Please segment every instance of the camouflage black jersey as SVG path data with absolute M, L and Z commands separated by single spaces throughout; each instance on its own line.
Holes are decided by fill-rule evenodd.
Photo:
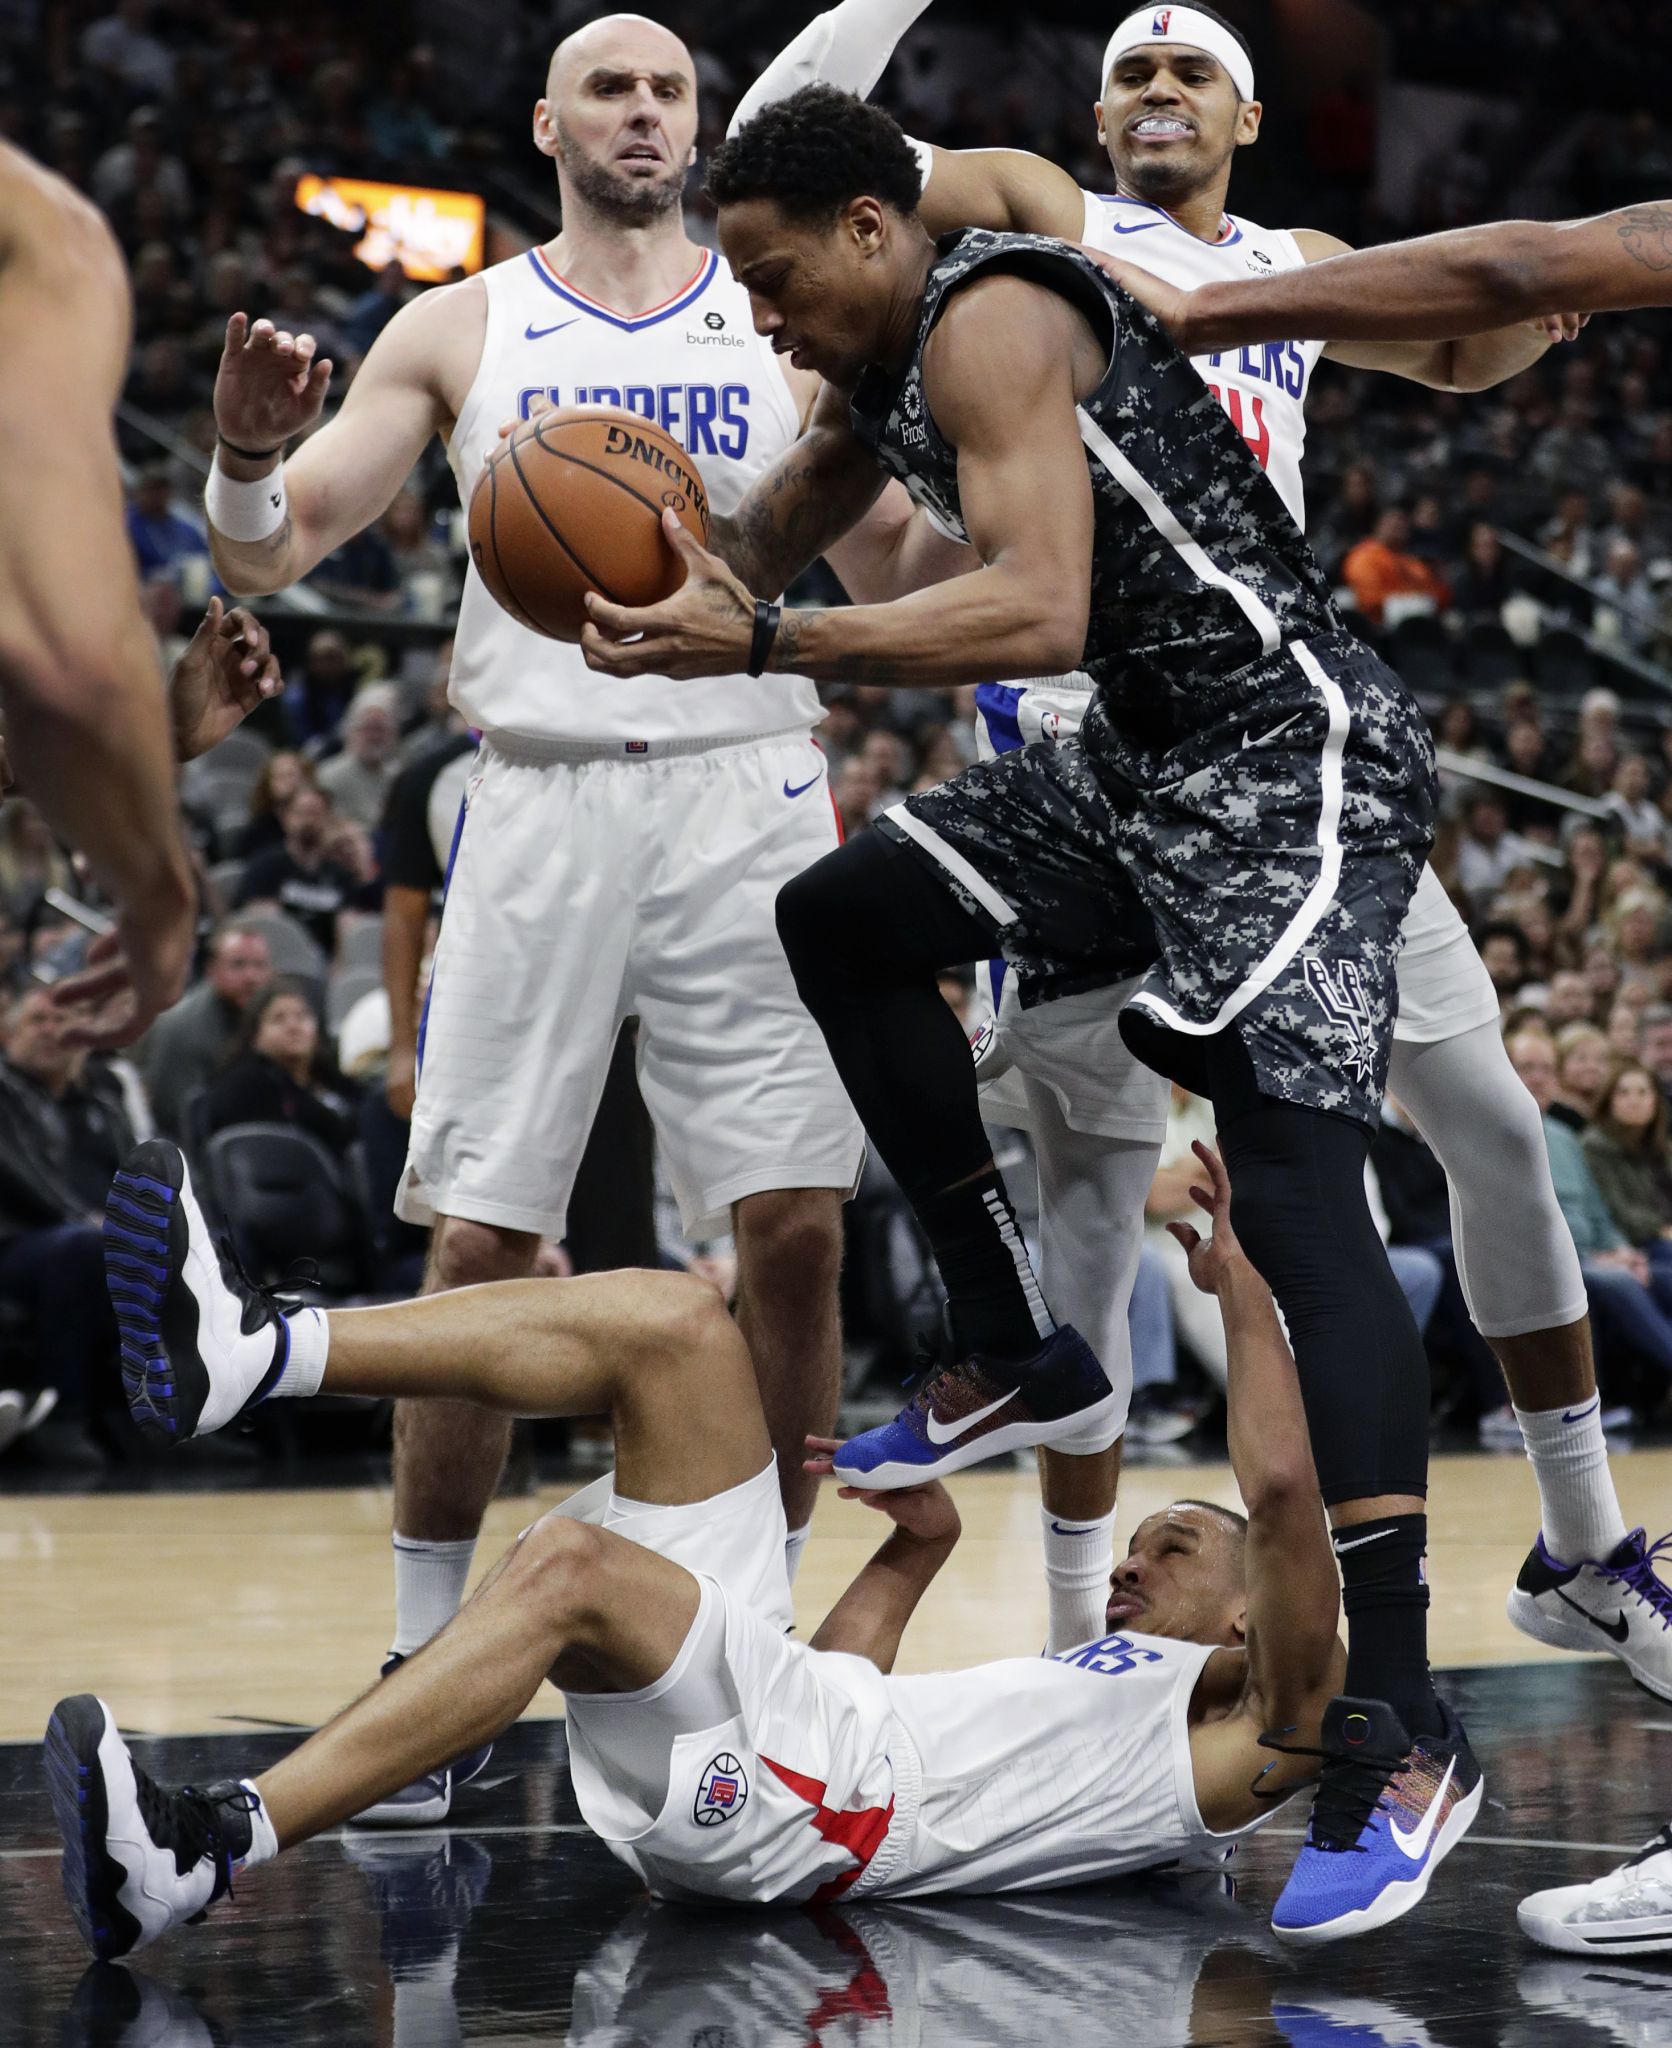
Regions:
M 960 509 L 956 453 L 937 431 L 923 388 L 923 350 L 949 295 L 983 272 L 1012 272 L 1060 292 L 1085 314 L 1110 353 L 1107 375 L 1077 411 L 1096 498 L 1090 622 L 1083 663 L 1119 724 L 1175 738 L 1213 720 L 1239 692 L 1232 678 L 1249 664 L 1296 639 L 1340 632 L 1326 576 L 1247 444 L 1190 363 L 1141 304 L 1074 248 L 1048 237 L 972 230 L 944 239 L 928 277 L 912 357 L 901 374 L 868 369 L 853 394 L 852 419 L 857 436 L 946 531 L 967 540 Z

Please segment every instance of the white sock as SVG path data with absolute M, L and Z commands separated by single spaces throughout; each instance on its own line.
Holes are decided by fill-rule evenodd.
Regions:
M 810 1534 L 810 1523 L 798 1529 L 788 1531 L 785 1542 L 785 1567 L 790 1586 L 794 1585 Z
M 1540 1493 L 1542 1530 L 1547 1551 L 1566 1564 L 1605 1559 L 1627 1534 L 1609 1466 L 1601 1420 L 1600 1396 L 1574 1407 L 1531 1412 L 1513 1408 Z
M 326 1313 L 318 1308 L 304 1307 L 287 1312 L 285 1319 L 289 1335 L 289 1349 L 286 1364 L 269 1398 L 291 1397 L 306 1398 L 319 1392 L 325 1369 L 329 1347 L 329 1326 Z
M 390 1651 L 404 1656 L 413 1654 L 443 1628 L 461 1607 L 476 1545 L 474 1538 L 460 1541 L 430 1541 L 406 1538 L 397 1532 L 393 1536 L 396 1594 L 396 1633 Z
M 254 1797 L 255 1803 L 249 1814 L 251 1829 L 251 1845 L 241 1867 L 248 1869 L 272 1860 L 278 1855 L 278 1847 L 275 1831 L 252 1781 L 243 1779 L 242 1784 Z
M 1068 1521 L 1040 1507 L 1049 1605 L 1049 1621 L 1045 1655 L 1051 1655 L 1103 1636 L 1112 1566 L 1112 1546 L 1115 1512 L 1092 1521 Z

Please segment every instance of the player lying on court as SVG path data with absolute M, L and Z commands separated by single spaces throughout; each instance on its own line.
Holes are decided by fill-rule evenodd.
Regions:
M 657 1894 L 762 1903 L 1062 1884 L 1222 1853 L 1309 1776 L 1326 1720 L 1370 1736 L 1357 1702 L 1339 1700 L 1338 1586 L 1292 1363 L 1270 1295 L 1234 1240 L 1225 1168 L 1201 1151 L 1211 1241 L 1180 1225 L 1197 1285 L 1218 1295 L 1228 1336 L 1230 1458 L 1249 1514 L 1183 1501 L 1143 1523 L 1113 1578 L 1106 1638 L 1053 1659 L 1015 1658 L 940 1676 L 888 1677 L 904 1627 L 959 1536 L 957 1511 L 938 1482 L 868 1499 L 897 1525 L 807 1646 L 794 1640 L 775 1463 L 746 1349 L 717 1292 L 686 1276 L 652 1272 L 509 1282 L 354 1311 L 285 1310 L 216 1255 L 178 1148 L 153 1140 L 133 1153 L 111 1188 L 106 1245 L 129 1400 L 142 1427 L 177 1442 L 224 1427 L 264 1398 L 329 1392 L 469 1398 L 518 1415 L 611 1413 L 618 1486 L 598 1527 L 550 1513 L 529 1528 L 435 1640 L 267 1773 L 194 1791 L 156 1787 L 132 1757 L 104 1703 L 82 1694 L 55 1708 L 45 1742 L 68 1896 L 85 1938 L 102 1958 L 136 1950 L 228 1892 L 234 1873 L 306 1840 L 514 1721 L 548 1677 L 565 1690 L 575 1793 L 588 1824 Z M 1479 1790 L 1457 1801 L 1451 1771 L 1396 1774 L 1374 1823 L 1414 1843 L 1465 1827 Z

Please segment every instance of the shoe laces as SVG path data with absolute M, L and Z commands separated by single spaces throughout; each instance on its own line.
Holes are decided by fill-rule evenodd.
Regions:
M 269 1319 L 269 1313 L 275 1311 L 282 1315 L 300 1306 L 300 1298 L 264 1285 L 251 1274 L 230 1232 L 223 1232 L 214 1239 L 224 1281 L 240 1295 L 245 1311 L 242 1324 L 246 1334 Z M 294 1261 L 278 1285 L 287 1289 L 318 1286 L 320 1269 L 312 1259 Z M 260 1312 L 255 1321 L 251 1321 L 251 1311 L 259 1307 Z
M 240 1786 L 214 1798 L 188 1785 L 173 1791 L 159 1785 L 138 1763 L 133 1764 L 138 1808 L 152 1842 L 174 1854 L 177 1871 L 182 1877 L 206 1856 L 212 1860 L 216 1877 L 209 1902 L 231 1893 L 231 1854 L 224 1840 L 219 1810 L 225 1805 L 241 1812 L 254 1812 L 259 1802 L 247 1787 Z
M 1350 1756 L 1310 1745 L 1288 1745 L 1263 1732 L 1258 1738 L 1259 1746 L 1290 1756 L 1315 1757 L 1321 1759 L 1306 1845 L 1336 1853 L 1362 1850 L 1361 1836 L 1375 1811 L 1388 1809 L 1386 1797 L 1391 1781 L 1409 1766 L 1409 1754 L 1357 1752 Z M 1292 1787 L 1281 1794 L 1263 1790 L 1257 1776 L 1250 1789 L 1259 1797 L 1286 1797 L 1305 1786 Z
M 1604 1561 L 1596 1567 L 1604 1578 L 1619 1581 L 1655 1612 L 1664 1628 L 1672 1628 L 1672 1589 L 1656 1572 L 1655 1561 L 1663 1557 L 1672 1560 L 1672 1531 L 1647 1548 L 1641 1548 L 1643 1531 L 1636 1531 L 1640 1554 L 1630 1563 L 1620 1567 L 1612 1567 Z

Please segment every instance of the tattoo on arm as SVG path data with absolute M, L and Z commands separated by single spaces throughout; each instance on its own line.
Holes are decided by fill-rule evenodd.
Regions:
M 1657 271 L 1672 269 L 1672 205 L 1646 205 L 1624 210 L 1617 234 L 1628 255 L 1646 268 Z

